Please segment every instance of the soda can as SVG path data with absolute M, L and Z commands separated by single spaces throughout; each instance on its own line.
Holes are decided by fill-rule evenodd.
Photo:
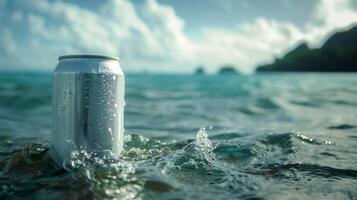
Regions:
M 95 152 L 97 156 L 104 152 L 116 157 L 120 154 L 123 148 L 124 120 L 124 89 L 125 85 L 124 74 L 120 66 L 118 58 L 114 57 L 98 55 L 68 55 L 59 57 L 59 61 L 53 73 L 52 120 L 52 141 L 50 151 L 50 156 L 57 164 L 62 166 L 66 161 L 71 161 L 79 150 L 84 150 L 90 153 Z

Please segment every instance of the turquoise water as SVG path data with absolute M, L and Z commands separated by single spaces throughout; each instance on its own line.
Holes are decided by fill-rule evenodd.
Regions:
M 166 75 L 126 75 L 125 149 L 119 162 L 108 163 L 100 159 L 90 161 L 86 152 L 79 152 L 76 160 L 67 164 L 75 166 L 76 170 L 68 172 L 54 165 L 47 153 L 50 142 L 51 112 L 51 75 L 38 73 L 1 73 L 0 81 L 0 199 L 161 199 L 357 199 L 357 74 L 262 74 L 251 76 L 188 76 Z

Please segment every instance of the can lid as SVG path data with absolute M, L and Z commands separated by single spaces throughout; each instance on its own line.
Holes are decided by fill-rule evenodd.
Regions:
M 100 59 L 104 59 L 115 60 L 119 61 L 119 58 L 117 57 L 112 56 L 96 55 L 92 55 L 88 54 L 82 55 L 78 54 L 80 55 L 69 55 L 59 56 L 58 60 L 59 59 L 60 60 L 72 58 L 87 58 Z

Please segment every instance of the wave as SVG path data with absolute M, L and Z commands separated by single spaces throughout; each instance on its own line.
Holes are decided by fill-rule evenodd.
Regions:
M 23 149 L 19 149 L 2 157 L 0 166 L 3 170 L 0 179 L 7 189 L 2 189 L 0 196 L 5 197 L 15 192 L 21 196 L 27 192 L 24 188 L 34 191 L 47 191 L 61 188 L 62 193 L 72 191 L 74 187 L 83 193 L 81 197 L 88 195 L 95 197 L 107 198 L 120 197 L 129 197 L 133 199 L 156 193 L 169 193 L 177 197 L 186 194 L 193 194 L 193 190 L 200 185 L 201 189 L 211 195 L 218 191 L 223 191 L 222 196 L 238 197 L 236 191 L 241 191 L 239 198 L 249 196 L 251 191 L 258 191 L 271 181 L 269 177 L 275 180 L 286 179 L 291 180 L 291 173 L 298 174 L 299 179 L 319 179 L 323 181 L 327 179 L 357 179 L 357 171 L 350 169 L 342 169 L 332 166 L 310 163 L 311 159 L 304 162 L 294 163 L 294 161 L 305 158 L 299 156 L 308 147 L 326 145 L 323 140 L 313 139 L 299 133 L 269 133 L 264 136 L 258 135 L 249 135 L 241 133 L 226 133 L 210 137 L 205 129 L 201 128 L 197 133 L 196 139 L 173 141 L 157 138 L 150 138 L 134 134 L 125 136 L 125 149 L 119 160 L 108 162 L 94 159 L 85 152 L 78 153 L 73 161 L 65 163 L 65 167 L 69 172 L 55 166 L 47 154 L 48 147 L 41 144 L 33 144 Z M 264 181 L 264 177 L 269 178 Z M 316 156 L 312 154 L 307 156 Z

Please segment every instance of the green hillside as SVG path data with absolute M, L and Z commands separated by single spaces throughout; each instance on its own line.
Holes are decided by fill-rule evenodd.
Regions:
M 333 35 L 325 42 L 321 48 L 311 49 L 304 43 L 300 45 L 296 48 L 288 53 L 281 59 L 276 59 L 274 63 L 260 66 L 256 68 L 258 72 L 267 71 L 295 71 L 328 72 L 357 72 L 357 26 L 347 31 L 339 32 Z

